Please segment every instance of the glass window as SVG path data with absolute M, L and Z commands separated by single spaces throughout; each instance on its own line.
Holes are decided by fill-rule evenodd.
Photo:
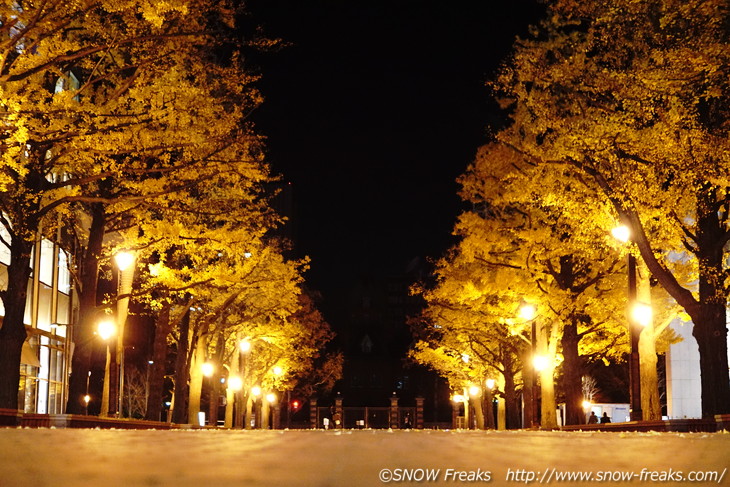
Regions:
M 10 261 L 10 251 L 8 247 L 4 244 L 0 243 L 0 263 L 4 264 L 9 265 Z M 0 235 L 5 242 L 10 242 L 10 236 L 7 230 L 4 225 L 0 225 Z
M 56 319 L 56 323 L 60 325 L 66 325 L 70 324 L 70 296 L 62 293 L 58 293 L 57 314 Z M 65 331 L 60 331 L 65 327 L 58 327 L 56 332 L 60 335 L 65 336 Z
M 70 294 L 71 285 L 71 281 L 69 267 L 69 261 L 68 254 L 63 250 L 59 248 L 58 261 L 58 287 L 59 291 L 66 294 Z
M 53 281 L 54 257 L 54 245 L 50 240 L 43 239 L 41 242 L 41 257 L 39 277 L 40 281 L 52 287 Z
M 37 328 L 47 331 L 51 331 L 51 320 L 52 294 L 52 289 L 47 285 L 41 283 L 39 291 L 38 314 L 37 321 Z

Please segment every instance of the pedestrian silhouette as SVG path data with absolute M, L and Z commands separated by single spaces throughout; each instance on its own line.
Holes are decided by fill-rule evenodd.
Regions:
M 588 419 L 588 424 L 597 424 L 598 422 L 598 418 L 595 413 L 595 412 L 592 411 Z
M 601 419 L 601 423 L 611 423 L 611 421 L 609 417 L 608 417 L 606 412 L 604 412 L 602 417 Z

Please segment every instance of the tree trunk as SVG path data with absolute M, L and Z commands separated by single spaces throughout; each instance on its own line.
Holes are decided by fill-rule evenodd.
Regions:
M 172 414 L 172 422 L 180 424 L 186 421 L 187 416 L 188 374 L 188 362 L 190 315 L 190 311 L 187 305 L 180 323 L 179 338 L 177 346 L 174 387 L 174 408 Z
M 188 396 L 188 424 L 196 424 L 198 419 L 198 414 L 201 410 L 201 399 L 203 380 L 204 378 L 201 365 L 206 361 L 207 347 L 207 343 L 206 336 L 199 336 L 196 342 L 194 352 L 189 369 L 189 376 L 190 378 Z
M 214 362 L 216 366 L 216 372 L 212 379 L 211 386 L 211 390 L 209 398 L 209 412 L 208 416 L 210 425 L 217 426 L 218 422 L 219 409 L 221 389 L 221 381 L 220 381 L 222 369 L 223 359 L 225 348 L 225 342 L 222 331 L 216 334 L 215 351 L 215 355 Z
M 18 410 L 18 404 L 20 377 L 20 365 L 22 348 L 27 335 L 24 323 L 24 318 L 26 306 L 28 282 L 30 275 L 30 258 L 32 243 L 13 235 L 11 243 L 11 260 L 7 270 L 8 278 L 7 289 L 1 293 L 5 310 L 5 315 L 2 319 L 0 330 L 0 408 Z M 80 395 L 77 399 L 82 403 Z
M 517 393 L 515 379 L 512 356 L 507 350 L 503 355 L 504 372 L 503 377 L 504 383 L 503 387 L 504 395 L 504 418 L 501 422 L 500 429 L 519 429 L 522 425 L 520 418 L 520 414 L 519 397 Z
M 661 406 L 659 392 L 659 384 L 657 366 L 656 339 L 653 322 L 649 320 L 644 326 L 640 333 L 639 340 L 639 352 L 642 420 L 647 421 L 661 420 Z M 651 305 L 652 301 L 650 280 L 648 269 L 643 262 L 637 262 L 637 299 L 641 304 Z
M 563 355 L 564 359 L 563 364 L 563 388 L 565 395 L 566 411 L 565 424 L 570 425 L 585 424 L 585 414 L 583 408 L 582 375 L 582 366 L 579 354 L 578 346 L 580 339 L 578 334 L 577 317 L 572 316 L 570 322 L 564 326 L 561 342 Z
M 473 405 L 474 412 L 476 425 L 476 429 L 483 430 L 485 429 L 485 418 L 483 405 L 484 403 L 484 392 L 483 388 L 480 388 L 480 393 L 478 396 L 471 398 L 469 402 Z
M 714 415 L 730 413 L 730 382 L 728 376 L 727 321 L 727 307 L 728 292 L 721 278 L 725 272 L 724 246 L 725 222 L 720 221 L 718 206 L 720 189 L 705 181 L 697 181 L 697 224 L 696 238 L 697 248 L 695 252 L 699 267 L 699 300 L 695 299 L 691 291 L 681 286 L 673 274 L 659 262 L 647 238 L 640 232 L 637 243 L 643 259 L 653 275 L 691 317 L 694 325 L 693 334 L 698 343 L 699 350 L 702 393 L 702 413 L 705 418 L 714 418 Z M 644 229 L 638 215 L 617 203 L 616 207 L 622 217 L 629 221 L 633 229 Z
M 698 198 L 698 230 L 697 234 L 699 269 L 699 296 L 700 306 L 695 310 L 687 310 L 694 323 L 693 335 L 698 343 L 700 359 L 703 417 L 712 418 L 717 414 L 730 414 L 730 381 L 728 377 L 727 316 L 728 290 L 722 277 L 726 275 L 725 268 L 725 254 L 722 238 L 725 232 L 725 223 L 720 221 L 717 204 L 719 189 L 705 182 Z
M 537 399 L 535 396 L 535 381 L 537 380 L 531 358 L 533 353 L 528 349 L 522 360 L 523 365 L 522 369 L 523 385 L 522 389 L 523 403 L 523 415 L 522 428 L 530 428 L 534 426 L 534 419 L 536 415 L 536 407 Z
M 555 368 L 553 364 L 546 367 L 539 372 L 541 384 L 541 420 L 540 424 L 542 429 L 557 429 L 557 419 L 554 380 L 554 374 Z M 554 356 L 550 356 L 550 363 L 555 364 Z
M 714 418 L 715 414 L 730 414 L 730 392 L 728 388 L 728 364 L 727 349 L 726 308 L 721 304 L 703 306 L 701 310 L 691 316 L 694 323 L 693 335 L 697 341 L 700 355 L 701 384 L 702 388 L 702 406 L 703 416 L 707 418 Z M 701 327 L 696 323 L 702 323 Z
M 68 414 L 85 414 L 84 404 L 80 399 L 85 395 L 88 376 L 91 366 L 91 357 L 95 341 L 95 329 L 98 316 L 97 303 L 97 296 L 99 265 L 103 245 L 104 233 L 106 222 L 105 210 L 103 204 L 93 204 L 90 211 L 92 218 L 86 251 L 83 257 L 83 261 L 79 263 L 80 271 L 79 302 L 79 321 L 75 324 L 73 333 L 74 349 L 72 360 L 72 370 L 69 380 L 69 392 L 66 410 Z M 116 391 L 110 388 L 109 406 L 111 412 L 116 411 Z M 114 366 L 110 363 L 110 375 L 114 375 L 116 371 Z
M 149 382 L 149 392 L 147 402 L 147 410 L 145 418 L 151 421 L 160 421 L 163 409 L 163 394 L 167 353 L 167 338 L 171 332 L 172 324 L 170 317 L 170 304 L 165 304 L 158 314 L 155 329 L 153 348 L 153 364 L 151 364 Z
M 270 429 L 270 403 L 265 397 L 261 399 L 260 418 L 258 422 L 260 429 L 264 429 L 266 430 Z
M 244 395 L 245 401 L 245 412 L 243 428 L 246 429 L 252 429 L 251 422 L 253 415 L 253 399 L 250 394 L 246 394 L 248 395 Z

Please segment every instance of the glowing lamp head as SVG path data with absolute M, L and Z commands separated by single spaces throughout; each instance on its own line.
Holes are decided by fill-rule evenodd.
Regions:
M 116 327 L 114 322 L 110 320 L 104 320 L 98 324 L 98 334 L 103 340 L 107 340 L 111 337 L 116 333 Z
M 652 320 L 652 307 L 645 303 L 637 302 L 632 308 L 631 314 L 633 321 L 642 326 L 646 326 L 650 324 Z
M 459 394 L 454 394 L 452 397 L 452 401 L 456 403 L 461 403 L 465 402 L 465 398 L 463 395 Z
M 585 399 L 582 403 L 583 409 L 586 411 L 590 410 L 591 406 L 592 408 L 592 404 L 590 401 L 586 400 Z
M 239 391 L 242 390 L 243 386 L 243 382 L 241 377 L 235 375 L 228 378 L 228 388 L 235 392 L 235 391 Z
M 255 397 L 259 397 L 261 394 L 261 388 L 258 386 L 254 386 L 251 390 L 251 394 Z
M 210 377 L 213 375 L 214 371 L 214 366 L 211 362 L 206 362 L 201 365 L 202 374 L 206 377 Z
M 87 407 L 91 399 L 91 396 L 87 394 L 83 396 L 83 400 Z
M 275 366 L 272 370 L 273 374 L 277 376 L 281 376 L 283 373 L 284 372 L 282 367 L 280 366 Z
M 124 271 L 131 266 L 134 262 L 134 256 L 131 252 L 122 251 L 115 254 L 114 259 L 119 270 Z
M 628 226 L 624 225 L 619 226 L 614 228 L 611 232 L 614 238 L 620 241 L 625 243 L 630 240 L 630 230 Z
M 538 355 L 533 358 L 533 364 L 534 368 L 538 371 L 546 370 L 549 364 L 549 360 L 548 357 L 542 355 Z
M 239 345 L 240 350 L 244 353 L 248 353 L 251 349 L 251 342 L 246 339 L 242 340 Z
M 481 391 L 481 390 L 478 386 L 474 385 L 471 385 L 469 389 L 469 393 L 470 395 L 475 397 L 480 395 Z
M 493 379 L 487 379 L 486 381 L 486 385 L 489 390 L 492 390 L 495 386 L 495 380 Z
M 277 398 L 276 394 L 272 393 L 268 393 L 266 396 L 266 400 L 271 404 L 273 404 L 275 401 L 276 403 Z
M 536 314 L 536 307 L 533 305 L 528 303 L 521 306 L 519 310 L 519 317 L 525 320 L 531 320 L 535 318 Z

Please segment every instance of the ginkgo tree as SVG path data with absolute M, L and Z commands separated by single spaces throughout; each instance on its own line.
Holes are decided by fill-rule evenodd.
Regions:
M 5 313 L 0 335 L 0 406 L 16 407 L 20 350 L 26 333 L 23 323 L 31 249 L 39 230 L 51 233 L 73 203 L 90 205 L 91 215 L 103 215 L 106 210 L 93 205 L 112 202 L 122 186 L 127 197 L 137 199 L 189 185 L 211 173 L 201 169 L 200 161 L 217 161 L 215 155 L 235 139 L 244 151 L 247 137 L 240 122 L 253 103 L 205 103 L 214 93 L 208 84 L 222 74 L 215 66 L 202 66 L 200 52 L 217 46 L 216 33 L 233 22 L 234 11 L 221 2 L 185 1 L 161 4 L 130 0 L 119 2 L 73 3 L 56 1 L 35 3 L 5 2 L 0 8 L 0 128 L 0 179 L 2 211 L 0 219 L 9 238 L 2 242 L 10 251 L 8 287 L 1 292 Z M 239 75 L 220 78 L 229 81 L 213 84 L 218 91 L 225 89 L 244 97 L 254 93 Z M 100 258 L 100 240 L 89 242 L 86 278 L 93 284 L 97 270 L 91 261 Z M 87 342 L 92 326 L 90 317 L 82 315 L 78 333 L 79 344 Z M 81 292 L 85 310 L 93 309 L 94 291 L 89 287 Z
M 621 222 L 630 229 L 632 246 L 642 258 L 651 274 L 693 320 L 693 335 L 699 347 L 702 391 L 702 414 L 708 417 L 730 411 L 726 319 L 730 282 L 728 275 L 730 228 L 730 166 L 728 146 L 729 83 L 728 6 L 725 0 L 695 1 L 659 0 L 600 3 L 577 0 L 557 0 L 550 3 L 548 18 L 535 29 L 533 38 L 520 40 L 493 87 L 512 117 L 509 126 L 496 135 L 500 141 L 520 152 L 530 165 L 523 170 L 543 186 L 535 195 L 545 204 L 557 204 L 570 213 L 586 214 L 586 209 L 594 210 L 584 223 L 607 233 Z
M 526 345 L 517 353 L 522 365 L 523 388 L 528 416 L 532 401 L 533 370 L 540 375 L 542 425 L 548 428 L 557 426 L 556 410 L 555 369 L 561 364 L 568 423 L 583 423 L 581 383 L 582 363 L 580 355 L 595 354 L 605 359 L 620 359 L 627 350 L 627 334 L 622 311 L 625 307 L 625 272 L 609 234 L 584 223 L 594 209 L 580 207 L 571 213 L 554 202 L 539 196 L 544 187 L 544 179 L 534 178 L 530 172 L 532 164 L 523 155 L 504 144 L 494 143 L 481 148 L 475 161 L 460 181 L 463 187 L 461 196 L 474 206 L 460 216 L 454 231 L 462 238 L 450 259 L 442 261 L 438 270 L 440 294 L 431 293 L 430 308 L 439 303 L 450 303 L 451 310 L 460 310 L 463 321 L 468 314 L 482 313 L 482 327 L 501 337 L 495 344 L 515 336 L 522 337 Z M 648 328 L 644 334 L 647 369 L 654 365 L 654 374 L 644 373 L 644 394 L 655 399 L 658 395 L 655 343 L 664 333 L 650 334 Z M 521 303 L 538 307 L 537 317 L 519 320 L 516 316 Z M 659 401 L 652 401 L 652 412 L 660 414 Z M 562 181 L 566 188 L 570 188 L 570 181 Z M 540 367 L 533 365 L 539 357 Z M 446 334 L 457 331 L 452 327 Z

